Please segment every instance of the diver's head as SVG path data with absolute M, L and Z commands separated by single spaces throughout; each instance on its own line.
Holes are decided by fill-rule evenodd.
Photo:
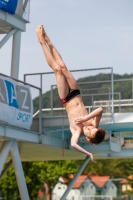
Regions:
M 97 145 L 101 143 L 104 139 L 106 133 L 104 129 L 100 128 L 96 128 L 92 126 L 86 126 L 82 128 L 84 129 L 83 130 L 85 137 L 86 135 L 86 140 L 94 144 L 95 145 Z

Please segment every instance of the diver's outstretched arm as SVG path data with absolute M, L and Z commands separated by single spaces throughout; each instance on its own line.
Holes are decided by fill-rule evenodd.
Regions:
M 77 135 L 79 134 L 73 133 L 71 140 L 71 146 L 78 151 L 80 151 L 82 153 L 87 154 L 85 155 L 89 156 L 91 161 L 96 164 L 96 162 L 93 157 L 93 154 L 87 151 L 78 145 L 78 141 L 79 137 Z

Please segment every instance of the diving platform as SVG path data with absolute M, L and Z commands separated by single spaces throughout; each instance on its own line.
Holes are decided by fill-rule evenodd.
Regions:
M 23 32 L 27 31 L 26 30 L 26 24 L 30 22 L 29 21 L 23 18 L 18 15 L 13 15 L 4 11 L 0 9 L 0 34 L 6 34 L 10 32 L 11 30 L 18 29 L 22 31 Z
M 22 200 L 29 199 L 27 188 L 25 182 L 23 171 L 21 164 L 21 162 L 26 161 L 40 161 L 47 160 L 45 161 L 62 160 L 84 160 L 83 163 L 74 178 L 61 198 L 61 200 L 65 200 L 66 197 L 79 176 L 89 161 L 89 157 L 87 157 L 83 154 L 71 148 L 70 144 L 71 134 L 69 129 L 69 125 L 67 116 L 51 116 L 47 117 L 41 117 L 42 125 L 42 132 L 40 132 L 40 126 L 39 117 L 33 118 L 33 122 L 30 130 L 9 125 L 0 123 L 0 148 L 1 146 L 0 158 L 1 162 L 0 169 L 2 172 L 0 178 L 2 178 L 12 163 L 15 167 L 15 171 L 21 198 Z M 95 159 L 125 158 L 133 157 L 132 151 L 133 147 L 133 141 L 129 142 L 126 141 L 133 138 L 130 134 L 126 139 L 120 134 L 123 132 L 133 132 L 133 113 L 115 113 L 114 116 L 109 113 L 104 113 L 102 118 L 100 126 L 104 128 L 107 132 L 107 136 L 100 146 L 95 146 L 90 143 L 86 142 L 84 137 L 81 137 L 78 144 L 88 151 L 93 153 Z M 5 162 L 8 163 L 6 168 L 2 171 L 2 167 Z M 119 115 L 118 122 L 117 119 L 118 114 Z M 107 119 L 108 123 L 104 123 Z M 114 122 L 109 120 L 115 120 Z M 62 118 L 63 120 L 63 126 L 62 123 Z
M 2 10 L 2 8 L 1 6 L 0 13 L 0 34 L 7 34 L 12 30 L 16 29 L 21 31 L 24 32 L 26 31 L 26 24 L 29 23 L 29 13 L 30 9 L 29 0 L 19 0 L 17 4 L 16 9 L 14 14 L 9 13 L 8 10 L 8 8 L 10 12 L 11 11 L 15 5 L 12 5 L 12 7 L 10 10 L 8 3 L 8 1 L 6 1 L 7 7 L 7 12 L 5 12 L 5 7 L 3 8 L 4 10 Z M 14 4 L 16 3 L 15 1 Z
M 39 106 L 34 113 L 33 111 L 33 119 L 32 124 L 29 130 L 22 127 L 12 126 L 8 124 L 0 124 L 0 146 L 5 141 L 12 140 L 16 140 L 19 147 L 20 157 L 22 161 L 34 161 L 51 160 L 84 159 L 85 155 L 73 149 L 70 144 L 71 136 L 71 131 L 70 133 L 68 118 L 64 108 L 62 107 L 54 107 L 54 94 L 57 90 L 56 89 L 55 81 L 51 83 L 50 88 L 51 88 L 49 101 L 51 106 L 50 108 L 43 108 L 42 104 L 43 102 L 43 74 L 50 80 L 56 80 L 48 77 L 54 74 L 51 72 L 49 73 L 35 74 L 29 74 L 24 76 L 24 82 L 15 80 L 25 85 L 28 85 L 31 89 L 31 93 L 33 104 L 33 110 L 35 105 Z M 113 88 L 113 84 L 126 81 L 130 83 L 131 89 L 131 98 L 133 95 L 133 79 L 125 79 L 113 80 L 112 68 L 104 68 L 96 69 L 78 70 L 72 71 L 73 73 L 78 72 L 83 72 L 87 73 L 93 70 L 100 70 L 111 69 L 111 80 L 103 80 L 91 81 L 89 80 L 84 83 L 82 81 L 78 83 L 86 109 L 90 112 L 96 108 L 102 105 L 103 109 L 103 114 L 99 126 L 105 129 L 107 133 L 105 140 L 98 146 L 95 146 L 90 143 L 86 142 L 85 137 L 82 136 L 79 140 L 79 145 L 88 151 L 93 153 L 96 160 L 97 159 L 103 158 L 121 157 L 126 155 L 126 157 L 132 157 L 132 151 L 133 143 L 132 139 L 133 125 L 133 99 L 122 99 L 122 95 L 119 91 L 114 93 Z M 26 80 L 28 76 L 36 76 L 40 75 L 40 86 L 38 87 L 33 85 Z M 94 91 L 84 88 L 88 84 L 96 85 Z M 87 105 L 85 101 L 86 95 L 88 98 L 88 94 L 91 101 L 92 105 Z M 101 95 L 100 100 L 96 100 L 95 94 Z M 34 92 L 36 89 L 37 97 L 34 97 Z M 119 97 L 114 99 L 115 93 Z M 10 160 L 10 153 L 7 158 L 7 160 Z M 110 84 L 110 88 L 106 86 L 106 84 Z M 125 138 L 126 135 L 129 138 Z M 105 84 L 103 89 L 103 84 Z M 98 86 L 101 85 L 101 88 Z M 35 81 L 35 77 L 33 78 Z
M 70 143 L 71 138 L 71 134 L 70 130 L 67 116 L 63 116 L 64 123 L 64 127 L 62 127 L 62 117 L 56 117 L 46 117 L 42 119 L 43 128 L 43 132 L 39 134 L 39 118 L 35 118 L 32 125 L 31 130 L 28 130 L 21 128 L 10 126 L 11 125 L 0 124 L 0 146 L 2 146 L 3 142 L 10 140 L 17 140 L 21 161 L 31 161 L 54 160 L 66 160 L 70 159 L 71 160 L 84 159 L 85 155 L 71 148 Z M 95 146 L 90 143 L 86 142 L 84 137 L 81 137 L 78 144 L 88 151 L 93 153 L 96 159 L 118 157 L 118 158 L 123 157 L 132 157 L 132 153 L 133 143 L 126 143 L 126 139 L 120 134 L 123 132 L 133 132 L 133 114 L 129 113 L 119 113 L 119 115 L 123 117 L 123 121 L 119 122 L 115 121 L 114 123 L 100 124 L 100 127 L 104 128 L 107 132 L 107 135 L 105 139 L 99 146 Z M 109 119 L 109 114 L 103 114 L 103 118 L 100 122 L 105 121 L 106 115 Z M 118 113 L 114 113 L 114 118 L 118 119 L 117 118 Z M 7 158 L 7 161 L 11 160 L 10 153 Z M 126 122 L 126 116 L 128 116 L 128 122 Z M 133 137 L 129 136 L 128 140 Z M 130 115 L 130 120 L 129 118 Z

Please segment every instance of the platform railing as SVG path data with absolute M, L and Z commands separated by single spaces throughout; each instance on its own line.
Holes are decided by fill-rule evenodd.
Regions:
M 123 100 L 114 100 L 114 109 L 116 106 L 121 113 L 121 107 L 129 107 L 133 106 L 133 100 L 131 99 L 127 99 Z M 95 108 L 101 106 L 102 103 L 102 107 L 106 109 L 107 111 L 109 107 L 108 104 L 110 103 L 107 101 L 94 101 L 94 107 L 92 106 L 85 106 L 89 113 L 90 112 L 91 112 L 93 108 Z M 43 115 L 44 117 L 46 113 L 47 116 L 51 116 L 51 108 L 44 108 L 42 109 Z M 59 107 L 57 108 L 53 108 L 53 113 L 54 111 L 57 112 L 59 113 L 56 115 L 61 115 L 62 111 L 65 111 L 65 108 L 63 107 Z M 33 116 L 34 117 L 38 116 L 40 112 L 40 110 L 39 110 L 35 112 Z M 107 112 L 105 113 L 109 113 L 111 112 Z
M 95 108 L 94 103 L 94 96 L 108 96 L 109 106 L 108 104 L 110 112 L 112 113 L 112 109 L 113 111 L 112 107 L 111 98 L 112 96 L 111 89 L 107 87 L 102 87 L 104 88 L 99 88 L 85 89 L 81 88 L 80 90 L 82 98 L 83 97 L 91 97 L 91 105 L 87 105 L 85 104 L 86 109 L 88 106 L 88 111 L 89 113 Z M 58 87 L 56 86 L 58 85 L 51 85 L 51 94 L 50 98 L 51 106 L 51 116 L 55 115 L 54 114 L 55 109 L 54 108 L 54 100 L 53 95 L 54 97 L 53 92 L 54 88 Z M 84 82 L 86 83 L 79 82 L 78 84 L 79 88 L 81 85 L 84 85 L 88 84 L 93 82 Z M 105 90 L 109 91 L 106 93 L 101 92 L 100 94 L 97 94 L 97 91 L 104 91 Z M 92 92 L 96 91 L 95 93 L 90 94 L 89 92 L 93 91 Z M 119 100 L 120 98 L 120 94 L 118 93 L 113 93 L 115 94 L 119 94 Z M 90 91 L 86 93 L 83 92 L 86 91 Z
M 15 14 L 19 16 L 20 17 L 21 17 L 26 20 L 29 21 L 30 9 L 30 0 L 19 0 L 17 6 Z
M 121 93 L 119 92 L 115 92 L 114 95 L 118 95 L 119 99 L 118 100 L 114 100 L 114 110 L 116 110 L 120 113 L 124 107 L 125 108 L 127 112 L 131 112 L 133 110 L 131 109 L 133 106 L 133 100 L 131 99 L 121 99 Z M 111 109 L 110 100 L 101 100 L 99 101 L 94 101 L 92 105 L 89 105 L 85 106 L 89 113 L 95 109 L 96 108 L 102 106 L 102 107 L 104 111 L 104 113 L 111 113 Z M 53 108 L 53 106 L 50 108 L 43 108 L 42 110 L 43 114 L 41 115 L 46 116 L 58 116 L 63 114 L 63 115 L 65 114 L 66 115 L 65 109 L 66 108 L 62 107 Z M 83 96 L 91 96 L 93 100 L 93 96 L 97 95 L 97 96 L 100 94 L 83 94 Z M 38 116 L 38 115 L 40 111 L 39 110 L 35 112 L 33 116 L 35 117 Z M 101 95 L 108 95 L 108 93 L 104 93 Z M 110 95 L 112 95 L 111 93 Z
M 107 69 L 111 69 L 111 79 L 109 80 L 101 80 L 85 82 L 78 82 L 79 87 L 82 93 L 83 89 L 84 91 L 84 86 L 84 85 L 89 84 L 94 85 L 92 84 L 100 85 L 104 84 L 105 87 L 97 88 L 92 88 L 92 90 L 96 90 L 95 91 L 94 93 L 90 93 L 91 89 L 89 89 L 88 88 L 88 93 L 84 94 L 83 92 L 82 96 L 87 97 L 88 95 L 90 99 L 91 98 L 92 103 L 87 105 L 86 103 L 85 107 L 89 110 L 87 111 L 90 112 L 97 107 L 99 107 L 101 104 L 104 109 L 104 113 L 108 113 L 112 114 L 115 112 L 132 112 L 133 110 L 133 100 L 132 102 L 133 96 L 133 79 L 121 79 L 113 80 L 113 72 L 112 68 L 108 68 Z M 51 92 L 49 100 L 50 104 L 49 108 L 42 108 L 42 116 L 59 116 L 65 115 L 67 114 L 63 106 L 59 105 L 55 107 L 54 104 L 54 97 L 53 93 L 55 88 L 57 88 L 56 84 L 51 84 Z M 47 85 L 52 81 L 54 81 L 54 74 L 53 72 L 48 72 L 44 73 L 26 74 L 24 76 L 25 81 L 30 80 L 26 77 L 34 77 L 38 76 L 39 80 L 39 87 L 43 89 L 41 90 L 44 91 L 45 84 L 46 85 Z M 130 92 L 131 90 L 130 98 L 128 99 L 123 99 L 123 94 L 121 93 L 121 89 L 120 87 L 120 91 L 118 87 L 117 92 L 114 92 L 114 84 L 118 82 L 129 82 Z M 95 69 L 73 70 L 70 72 L 79 72 L 79 73 L 84 71 L 85 74 L 84 77 L 87 76 L 88 71 L 91 70 L 97 70 L 98 68 Z M 106 92 L 101 92 L 101 96 L 101 100 L 96 101 L 95 98 L 96 96 L 100 96 L 100 95 L 97 91 L 98 89 L 101 90 L 109 90 Z M 37 110 L 34 113 L 34 117 L 37 117 L 40 112 L 41 111 Z M 49 79 L 49 83 L 48 81 L 45 82 L 44 76 Z M 99 68 L 99 70 L 102 69 L 106 69 L 106 68 Z M 46 90 L 45 88 L 45 91 L 50 91 L 50 89 Z M 53 78 L 49 78 L 50 75 L 50 77 L 52 76 Z M 131 83 L 131 88 L 130 85 L 130 81 Z M 115 95 L 117 95 L 117 99 L 116 97 Z M 83 86 L 83 87 L 81 87 L 79 86 Z
M 87 69 L 75 70 L 71 70 L 71 71 L 74 75 L 74 77 L 78 80 L 77 82 L 79 86 L 87 85 L 85 84 L 89 82 L 82 82 L 82 78 L 86 77 L 86 81 L 88 77 L 95 73 L 95 75 L 98 74 L 98 75 L 103 74 L 105 81 L 93 81 L 93 78 L 92 81 L 89 81 L 90 84 L 93 85 L 96 83 L 95 87 L 96 87 L 100 84 L 98 83 L 109 83 L 110 92 L 113 93 L 113 68 L 111 67 L 107 67 L 105 68 L 99 68 Z M 48 107 L 51 108 L 51 117 L 53 114 L 53 110 L 55 110 L 53 105 L 54 105 L 53 101 L 54 101 L 53 95 L 53 91 L 54 87 L 57 87 L 55 81 L 54 73 L 52 72 L 47 72 L 45 73 L 36 73 L 26 74 L 24 75 L 24 79 L 25 81 L 30 83 L 36 80 L 36 84 L 39 85 L 40 89 L 41 87 L 44 94 L 46 91 L 49 92 L 51 91 L 51 96 L 49 99 L 49 103 L 52 104 Z M 114 97 L 113 98 L 113 94 L 112 97 L 111 103 L 112 105 L 111 107 L 112 111 L 111 111 L 113 114 L 113 101 L 112 101 Z M 58 102 L 56 107 L 60 107 L 61 104 Z M 111 80 L 106 80 L 106 79 L 110 78 L 109 79 Z M 82 89 L 82 88 L 83 87 L 79 88 Z M 94 88 L 93 88 L 94 90 L 96 89 Z M 108 74 L 107 76 L 105 75 Z M 50 87 L 51 85 L 51 89 Z M 37 98 L 36 96 L 35 98 Z M 85 106 L 87 106 L 86 104 Z M 102 91 L 102 88 L 101 89 Z
M 81 91 L 82 97 L 85 96 L 90 96 L 92 104 L 88 106 L 88 108 L 89 106 L 89 112 L 93 110 L 93 108 L 94 108 L 98 107 L 102 105 L 102 107 L 108 108 L 108 113 L 113 113 L 113 111 L 117 110 L 117 112 L 121 112 L 124 107 L 126 108 L 127 106 L 127 112 L 131 112 L 133 111 L 133 79 L 117 79 L 119 80 L 114 80 L 115 84 L 117 82 L 131 81 L 131 97 L 132 99 L 122 99 L 122 95 L 121 92 L 113 92 L 113 94 L 112 95 L 111 88 L 106 87 L 104 88 L 100 88 L 84 89 L 80 89 Z M 53 105 L 54 100 L 53 97 L 53 89 L 58 86 L 56 85 L 51 85 L 51 99 L 50 97 L 51 105 L 51 116 L 55 115 L 54 114 L 54 111 L 55 109 Z M 106 89 L 109 91 L 106 93 L 102 93 L 100 94 L 96 93 L 90 94 L 89 92 L 85 94 L 82 94 L 82 91 L 85 90 L 91 91 L 92 90 L 103 90 Z M 79 87 L 80 85 L 84 85 L 92 83 L 100 83 L 98 84 L 104 83 L 108 83 L 111 81 L 109 80 L 105 81 L 101 81 L 89 82 L 82 82 L 78 83 Z M 94 96 L 101 96 L 102 98 L 103 94 L 104 96 L 108 96 L 108 98 L 109 99 L 105 100 L 94 101 Z M 118 99 L 114 99 L 114 95 L 118 95 Z M 105 101 L 107 106 L 103 106 L 103 102 L 105 105 Z M 87 107 L 87 105 L 85 105 L 86 107 Z M 107 109 L 106 112 L 107 114 Z M 113 104 L 112 102 L 113 100 Z M 113 109 L 112 107 L 113 105 Z M 57 112 L 57 109 L 56 110 Z

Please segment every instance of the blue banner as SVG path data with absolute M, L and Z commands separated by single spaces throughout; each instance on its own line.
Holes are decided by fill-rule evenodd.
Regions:
M 16 9 L 18 1 L 19 0 L 0 0 L 0 9 L 1 9 L 11 14 L 15 14 Z
M 26 85 L 23 84 L 13 80 L 11 78 L 2 76 L 0 74 L 0 120 L 1 120 L 10 124 L 13 125 L 24 128 L 29 129 L 32 123 L 33 109 L 33 104 L 30 90 L 30 86 Z

